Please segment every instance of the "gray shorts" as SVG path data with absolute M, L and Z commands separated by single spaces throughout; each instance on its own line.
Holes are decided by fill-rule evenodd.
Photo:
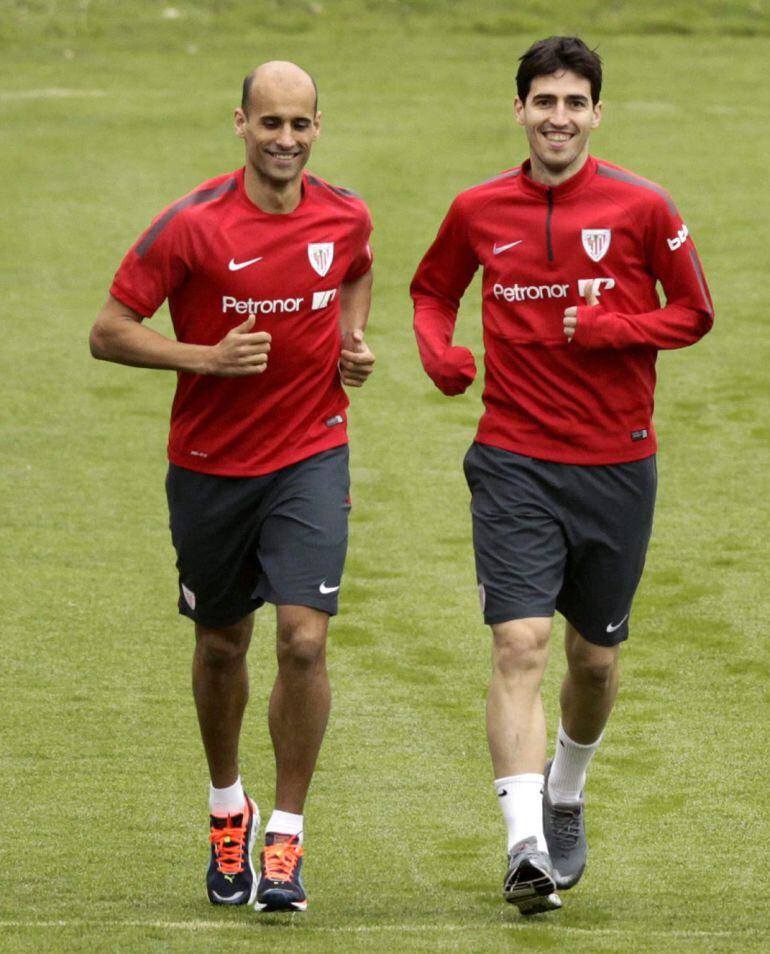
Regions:
M 177 554 L 179 577 L 179 612 L 208 627 L 220 628 L 237 622 L 265 603 L 308 606 L 335 616 L 338 608 L 338 594 L 347 549 L 348 517 L 350 512 L 348 446 L 342 446 L 313 456 L 272 473 L 255 477 L 229 477 L 200 473 L 170 464 L 166 483 L 172 538 Z
M 629 463 L 595 466 L 568 465 L 534 459 L 475 442 L 465 456 L 465 474 L 472 495 L 471 504 L 476 569 L 485 622 L 493 624 L 521 618 L 552 616 L 558 609 L 587 641 L 610 647 L 626 639 L 633 597 L 641 577 L 652 526 L 657 480 L 655 456 Z

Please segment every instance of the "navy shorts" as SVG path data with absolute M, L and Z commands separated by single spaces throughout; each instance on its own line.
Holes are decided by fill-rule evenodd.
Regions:
M 641 577 L 652 526 L 657 480 L 655 456 L 629 463 L 595 466 L 569 465 L 530 458 L 475 442 L 465 456 L 465 474 L 472 495 L 471 504 L 476 570 L 485 622 L 491 625 L 515 619 L 552 616 L 557 609 L 587 641 L 610 647 L 627 638 L 632 601 Z
M 220 628 L 239 621 L 266 602 L 281 605 L 303 605 L 335 615 L 347 547 L 350 504 L 349 453 L 346 445 L 313 456 L 269 474 L 255 477 L 229 477 L 201 473 L 170 464 L 166 484 L 172 539 L 176 551 L 179 576 L 179 612 L 208 627 Z

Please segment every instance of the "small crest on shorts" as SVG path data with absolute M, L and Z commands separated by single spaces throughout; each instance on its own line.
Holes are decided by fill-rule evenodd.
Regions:
M 582 241 L 583 247 L 588 256 L 595 262 L 600 261 L 605 255 L 610 247 L 611 237 L 611 229 L 582 229 Z
M 326 276 L 329 271 L 333 261 L 334 255 L 334 242 L 328 242 L 326 243 L 309 243 L 307 248 L 309 261 L 314 270 L 321 276 Z
M 188 588 L 185 584 L 181 584 L 182 593 L 187 604 L 191 610 L 195 610 L 196 604 L 196 597 L 194 592 Z

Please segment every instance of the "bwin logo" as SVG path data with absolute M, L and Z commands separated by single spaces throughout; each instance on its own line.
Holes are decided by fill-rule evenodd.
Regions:
M 317 310 L 325 308 L 333 301 L 336 295 L 336 289 L 314 292 L 312 300 L 312 310 Z
M 678 230 L 677 235 L 673 238 L 667 238 L 667 244 L 671 251 L 675 251 L 681 247 L 687 240 L 689 233 L 686 224 L 683 224 L 681 228 Z
M 597 298 L 601 297 L 602 290 L 612 290 L 615 286 L 615 280 L 612 278 L 601 277 L 590 279 L 578 279 L 578 292 L 581 297 L 585 297 L 590 286 L 593 285 L 593 293 Z

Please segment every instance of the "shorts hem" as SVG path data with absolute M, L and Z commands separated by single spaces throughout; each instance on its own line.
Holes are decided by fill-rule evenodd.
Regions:
M 223 629 L 236 624 L 240 622 L 264 605 L 265 600 L 260 600 L 250 607 L 239 613 L 232 613 L 222 617 L 204 617 L 199 613 L 190 609 L 181 602 L 178 607 L 178 613 L 199 625 L 212 629 Z
M 551 618 L 555 615 L 555 608 L 551 606 L 537 606 L 514 610 L 511 609 L 494 613 L 484 613 L 484 622 L 488 625 L 496 625 L 501 623 L 523 619 L 548 617 Z
M 594 632 L 582 628 L 572 621 L 568 619 L 573 628 L 589 643 L 607 648 L 611 648 L 625 641 L 629 638 L 629 629 L 626 627 L 624 632 L 618 631 L 611 634 L 604 631 Z
M 316 601 L 306 598 L 302 598 L 294 599 L 281 597 L 273 599 L 266 600 L 277 607 L 289 605 L 305 607 L 326 613 L 330 618 L 338 615 L 339 610 L 338 606 L 331 608 L 327 605 L 322 605 L 321 601 Z

